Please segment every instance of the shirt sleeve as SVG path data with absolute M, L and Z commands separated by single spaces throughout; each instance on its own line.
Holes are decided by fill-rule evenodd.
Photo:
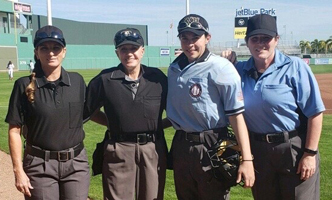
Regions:
M 241 80 L 239 75 L 237 71 L 233 65 L 229 62 L 224 60 L 222 63 L 224 64 L 220 67 L 216 68 L 216 71 L 211 74 L 215 78 L 212 78 L 218 88 L 222 102 L 223 102 L 226 116 L 227 115 L 232 115 L 236 114 L 241 113 L 244 111 L 244 104 L 242 91 L 241 86 Z
M 297 95 L 296 99 L 297 103 L 304 114 L 308 117 L 310 117 L 321 112 L 325 111 L 325 107 L 322 100 L 318 84 L 316 79 L 310 68 L 306 63 L 301 60 L 297 59 L 296 59 L 292 61 L 294 62 L 293 63 L 297 68 L 297 74 L 296 79 L 293 79 L 293 83 L 296 87 L 296 95 Z
M 8 110 L 7 115 L 5 119 L 5 123 L 6 122 L 13 125 L 23 126 L 24 122 L 24 114 L 26 110 L 27 98 L 25 94 L 25 88 L 28 83 L 25 84 L 23 80 L 22 79 L 18 79 L 15 83 L 10 97 Z
M 103 101 L 102 101 L 104 94 L 103 84 L 101 75 L 98 75 L 98 76 L 92 79 L 88 85 L 86 92 L 86 99 L 84 109 L 84 118 L 83 116 L 84 121 L 87 121 L 92 114 L 93 114 L 95 110 L 101 108 L 99 107 L 103 106 Z

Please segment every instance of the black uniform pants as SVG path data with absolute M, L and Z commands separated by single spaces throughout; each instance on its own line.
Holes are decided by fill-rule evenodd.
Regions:
M 265 141 L 258 141 L 251 137 L 251 145 L 252 153 L 254 156 L 254 165 L 256 172 L 255 174 L 256 178 L 252 191 L 255 200 L 310 200 L 320 200 L 320 177 L 319 154 L 316 155 L 316 171 L 314 175 L 305 181 L 300 180 L 300 174 L 296 174 L 298 165 L 303 153 L 305 139 L 305 135 L 303 135 L 294 137 L 282 143 L 268 143 Z
M 228 200 L 230 195 L 229 194 L 229 189 L 224 187 L 224 185 L 214 177 L 213 171 L 211 170 L 210 161 L 207 154 L 206 142 L 202 143 L 197 142 L 189 141 L 184 132 L 177 131 L 173 139 L 172 146 L 172 150 L 174 177 L 176 193 L 179 200 Z M 201 133 L 200 138 L 208 135 L 201 135 L 206 133 Z
M 85 148 L 80 153 L 80 154 L 73 158 L 69 160 L 65 161 L 59 161 L 55 159 L 50 159 L 47 161 L 41 158 L 26 153 L 24 158 L 23 163 L 24 170 L 29 178 L 32 186 L 34 189 L 30 190 L 32 197 L 25 196 L 25 199 L 30 200 L 60 200 L 58 199 L 67 200 L 86 200 L 88 196 L 89 187 L 90 181 L 90 176 L 88 160 Z

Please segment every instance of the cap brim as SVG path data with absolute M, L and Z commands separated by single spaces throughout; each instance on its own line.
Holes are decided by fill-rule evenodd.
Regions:
M 188 28 L 184 28 L 186 29 L 181 29 L 183 30 L 179 31 L 178 36 L 183 33 L 186 32 L 191 32 L 195 34 L 196 35 L 200 36 L 206 33 L 207 32 L 201 29 L 196 29 Z
M 274 37 L 278 34 L 276 32 L 264 29 L 257 29 L 253 31 L 247 35 L 246 34 L 246 38 L 248 38 L 254 35 L 258 35 L 260 34 L 264 35 L 268 35 L 272 37 Z
M 59 39 L 51 38 L 44 38 L 46 39 L 42 39 L 38 41 L 35 45 L 35 48 L 42 44 L 42 43 L 51 41 L 59 43 L 61 46 L 65 47 L 65 44 L 61 41 Z
M 116 46 L 116 48 L 117 48 L 123 45 L 127 44 L 131 44 L 137 46 L 143 46 L 143 45 L 137 42 L 128 40 L 126 40 Z

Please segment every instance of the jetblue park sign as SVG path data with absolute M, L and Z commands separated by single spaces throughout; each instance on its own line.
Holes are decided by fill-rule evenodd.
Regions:
M 234 26 L 234 38 L 237 39 L 244 39 L 246 34 L 247 24 L 249 18 L 257 14 L 268 14 L 276 18 L 276 10 L 272 8 L 270 9 L 261 8 L 259 9 L 242 8 L 240 9 L 236 9 L 235 23 Z
M 236 9 L 236 17 L 248 17 L 258 14 L 268 14 L 274 16 L 276 15 L 276 10 L 272 8 L 270 9 L 261 8 L 259 9 L 254 9 L 243 8 L 239 9 Z

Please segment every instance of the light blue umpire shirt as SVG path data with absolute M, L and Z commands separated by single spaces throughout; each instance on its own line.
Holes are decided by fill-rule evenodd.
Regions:
M 242 83 L 242 87 L 245 105 L 245 110 L 244 114 L 247 126 L 249 130 L 258 133 L 270 133 L 284 131 L 290 131 L 296 129 L 300 124 L 299 115 L 296 111 L 297 107 L 301 109 L 305 116 L 310 117 L 324 111 L 325 109 L 319 90 L 318 84 L 309 66 L 298 57 L 292 57 L 282 54 L 279 50 L 275 50 L 275 58 L 274 62 L 261 76 L 256 82 L 251 76 L 251 71 L 256 70 L 254 66 L 254 60 L 252 57 L 247 61 L 238 63 L 236 67 L 241 77 Z
M 173 126 L 176 130 L 183 130 L 187 132 L 202 132 L 200 131 L 224 127 L 228 125 L 227 115 L 233 115 L 244 111 L 244 105 L 240 82 L 240 78 L 234 66 L 226 59 L 211 53 L 207 50 L 198 60 L 185 66 L 182 71 L 179 65 L 179 60 L 187 59 L 183 53 L 171 64 L 168 70 L 168 88 L 167 105 L 166 109 L 168 119 L 172 122 Z

